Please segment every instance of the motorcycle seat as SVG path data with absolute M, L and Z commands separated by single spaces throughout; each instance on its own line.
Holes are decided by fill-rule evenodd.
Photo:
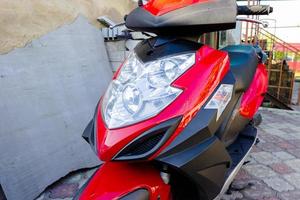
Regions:
M 230 45 L 220 50 L 227 52 L 229 56 L 230 62 L 230 68 L 236 80 L 236 86 L 235 91 L 238 92 L 243 92 L 247 90 L 251 83 L 254 77 L 258 63 L 258 58 L 255 49 L 250 45 Z

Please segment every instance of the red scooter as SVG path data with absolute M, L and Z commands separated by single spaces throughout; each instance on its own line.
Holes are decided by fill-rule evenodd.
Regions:
M 267 89 L 267 74 L 263 61 L 263 52 L 250 45 L 231 45 L 219 50 L 214 49 L 198 42 L 199 34 L 235 28 L 237 14 L 267 14 L 273 10 L 268 6 L 237 7 L 235 0 L 151 0 L 144 5 L 139 1 L 140 6 L 131 12 L 125 19 L 126 25 L 131 30 L 154 33 L 156 36 L 139 43 L 115 74 L 105 94 L 99 101 L 94 117 L 85 130 L 83 135 L 100 159 L 104 162 L 87 183 L 83 186 L 74 199 L 87 200 L 109 200 L 113 199 L 128 200 L 205 200 L 218 199 L 228 188 L 257 139 L 257 130 L 251 121 L 262 102 Z

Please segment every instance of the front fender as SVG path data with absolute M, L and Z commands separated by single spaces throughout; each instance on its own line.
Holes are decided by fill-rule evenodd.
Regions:
M 122 200 L 155 200 L 159 199 L 164 200 L 171 200 L 170 186 L 164 183 L 160 176 L 160 172 L 153 166 L 148 163 L 139 163 L 117 162 L 107 162 L 102 165 L 95 173 L 90 179 L 79 191 L 74 200 L 113 200 L 117 199 Z

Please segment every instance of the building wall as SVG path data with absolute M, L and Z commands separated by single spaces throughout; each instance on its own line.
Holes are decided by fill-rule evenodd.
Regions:
M 100 163 L 87 143 L 81 137 L 83 130 L 93 115 L 95 106 L 110 81 L 112 74 L 102 35 L 99 29 L 100 25 L 96 20 L 98 16 L 106 15 L 117 22 L 121 22 L 126 14 L 136 6 L 136 2 L 128 0 L 14 0 L 0 0 L 0 92 L 0 147 L 5 153 L 0 155 L 0 185 L 8 199 L 33 199 L 50 184 L 74 170 L 94 166 Z M 111 60 L 120 60 L 120 57 Z
M 31 200 L 38 196 L 46 187 L 70 172 L 81 168 L 92 167 L 100 163 L 90 146 L 81 138 L 84 129 L 93 116 L 96 105 L 111 79 L 112 74 L 102 35 L 100 30 L 91 25 L 86 18 L 80 16 L 73 23 L 66 25 L 39 38 L 35 39 L 23 48 L 18 48 L 4 55 L 0 55 L 0 153 L 0 184 L 8 200 Z
M 22 47 L 34 39 L 46 34 L 65 24 L 71 23 L 81 14 L 89 19 L 90 23 L 96 26 L 100 26 L 96 20 L 98 16 L 107 15 L 115 21 L 119 22 L 122 21 L 124 15 L 126 14 L 136 6 L 136 3 L 131 0 L 50 0 L 52 1 L 46 0 L 0 0 L 0 54 L 6 53 L 17 47 Z

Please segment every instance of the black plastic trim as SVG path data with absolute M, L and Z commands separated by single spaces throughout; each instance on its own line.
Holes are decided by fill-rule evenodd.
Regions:
M 170 56 L 179 55 L 186 53 L 194 53 L 202 47 L 204 45 L 199 43 L 183 39 L 170 37 L 157 37 L 149 39 L 148 39 L 141 42 L 136 46 L 134 50 L 136 54 L 143 63 L 145 63 L 166 57 Z
M 7 200 L 7 199 L 4 192 L 2 187 L 0 183 L 0 200 Z
M 83 139 L 88 143 L 89 143 L 93 151 L 97 154 L 97 134 L 95 132 L 96 128 L 96 124 L 95 121 L 97 121 L 97 112 L 100 102 L 101 101 L 99 101 L 96 107 L 94 112 L 94 116 L 92 120 L 91 119 L 84 131 L 82 135 Z
M 161 158 L 165 156 L 171 155 L 178 152 L 186 149 L 201 142 L 206 139 L 215 135 L 216 132 L 228 115 L 230 115 L 238 99 L 236 98 L 241 94 L 238 94 L 233 91 L 231 100 L 228 104 L 226 108 L 218 120 L 216 120 L 217 113 L 217 109 L 204 109 L 206 104 L 202 106 L 202 107 L 185 128 L 171 143 L 171 144 L 160 153 L 159 157 Z M 235 89 L 235 85 L 236 81 L 232 73 L 228 71 L 228 73 L 219 85 L 214 91 L 209 98 L 206 103 L 208 103 L 221 84 L 230 84 L 234 85 L 234 91 Z
M 217 109 L 206 109 L 204 104 L 191 121 L 185 128 L 171 143 L 167 148 L 163 150 L 155 160 L 168 166 L 173 170 L 177 171 L 176 174 L 182 174 L 182 177 L 187 177 L 196 186 L 199 193 L 197 199 L 212 199 L 217 196 L 219 192 L 220 192 L 225 181 L 225 176 L 231 164 L 231 158 L 224 145 L 216 134 L 219 128 L 232 112 L 241 94 L 235 92 L 235 86 L 236 82 L 232 72 L 228 72 L 228 73 L 211 95 L 207 102 L 207 104 L 221 84 L 230 84 L 234 85 L 232 96 L 230 101 L 217 121 Z M 180 177 L 177 182 L 181 181 Z
M 92 140 L 92 135 L 94 131 L 94 120 L 90 120 L 90 121 L 84 131 L 82 135 L 82 136 L 86 142 L 90 144 L 91 145 L 95 144 L 94 143 Z
M 252 147 L 255 143 L 255 141 L 257 137 L 257 130 L 254 126 L 250 125 L 247 125 L 240 133 L 238 136 L 237 140 L 234 143 L 227 147 L 227 149 L 232 159 L 232 164 L 229 171 L 227 172 L 226 177 L 230 177 L 229 176 L 231 173 L 244 157 L 247 153 Z
M 212 136 L 185 150 L 169 156 L 163 158 L 157 159 L 161 162 L 168 165 L 172 169 L 176 171 L 183 174 L 191 180 L 197 188 L 198 195 L 198 199 L 212 199 L 217 196 L 221 189 L 225 181 L 225 175 L 229 168 L 231 163 L 231 159 L 229 155 L 224 146 L 216 136 Z
M 132 160 L 145 159 L 149 157 L 155 153 L 170 137 L 176 129 L 180 122 L 182 118 L 181 116 L 169 120 L 154 127 L 148 130 L 138 137 L 136 138 L 122 149 L 121 151 L 117 153 L 113 160 Z M 164 134 L 162 138 L 153 148 L 145 153 L 139 155 L 135 155 L 127 156 L 122 155 L 122 152 L 126 151 L 131 148 L 132 148 L 136 145 L 140 145 L 141 144 L 149 138 L 157 134 Z

